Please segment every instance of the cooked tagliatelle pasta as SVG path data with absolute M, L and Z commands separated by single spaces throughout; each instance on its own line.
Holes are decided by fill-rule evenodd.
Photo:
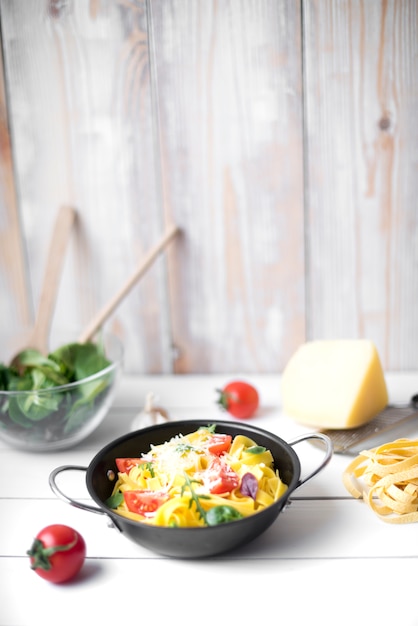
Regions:
M 356 498 L 362 497 L 372 510 L 384 521 L 390 523 L 405 523 L 418 522 L 418 440 L 399 439 L 369 450 L 362 451 L 348 466 L 343 474 L 343 483 L 350 494 Z M 366 485 L 365 489 L 359 485 L 359 478 Z
M 215 432 L 215 426 L 206 426 L 184 436 L 180 434 L 160 445 L 152 445 L 149 451 L 138 458 L 117 458 L 118 477 L 107 505 L 121 515 L 133 520 L 159 526 L 192 527 L 210 526 L 255 514 L 277 501 L 288 490 L 275 469 L 271 452 L 251 439 L 242 435 L 232 436 Z

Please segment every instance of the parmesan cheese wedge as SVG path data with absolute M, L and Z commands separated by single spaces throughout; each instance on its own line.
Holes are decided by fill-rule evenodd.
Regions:
M 375 346 L 370 340 L 319 340 L 304 343 L 290 359 L 282 375 L 281 387 L 283 407 L 285 413 L 299 422 L 321 428 L 338 429 L 352 428 L 365 424 L 385 408 L 388 402 L 388 392 L 379 356 Z

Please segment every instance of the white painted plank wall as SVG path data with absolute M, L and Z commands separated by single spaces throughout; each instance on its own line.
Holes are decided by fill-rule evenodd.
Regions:
M 304 335 L 303 246 L 303 184 L 300 13 L 296 4 L 273 1 L 258 2 L 203 3 L 175 1 L 167 3 L 151 3 L 152 51 L 154 55 L 160 149 L 167 213 L 185 230 L 184 248 L 170 252 L 173 269 L 170 282 L 174 341 L 180 352 L 175 371 L 226 371 L 235 368 L 257 371 L 277 370 Z
M 417 317 L 418 287 L 418 212 L 416 204 L 418 163 L 418 129 L 414 119 L 418 106 L 418 4 L 413 1 L 351 2 L 309 1 L 304 3 L 304 48 L 307 169 L 306 222 L 307 234 L 308 335 L 312 337 L 367 337 L 375 341 L 386 368 L 397 370 L 413 369 L 417 362 L 418 328 Z
M 386 370 L 417 368 L 418 303 L 417 190 L 418 22 L 416 2 L 325 0 L 228 0 L 78 1 L 0 0 L 0 13 L 5 69 L 4 129 L 9 124 L 13 163 L 1 149 L 0 172 L 14 167 L 14 177 L 0 179 L 0 241 L 16 232 L 20 221 L 34 308 L 39 296 L 49 236 L 58 205 L 71 202 L 80 214 L 67 260 L 54 319 L 53 334 L 68 326 L 76 337 L 96 311 L 112 296 L 172 220 L 182 228 L 182 233 L 123 302 L 108 324 L 126 343 L 125 370 L 130 373 L 279 372 L 304 338 L 368 336 L 376 342 Z M 11 264 L 1 248 L 0 253 L 1 324 L 0 341 L 5 352 L 9 339 L 26 325 L 22 293 L 9 285 L 18 278 L 18 267 Z M 16 205 L 9 198 L 16 189 Z

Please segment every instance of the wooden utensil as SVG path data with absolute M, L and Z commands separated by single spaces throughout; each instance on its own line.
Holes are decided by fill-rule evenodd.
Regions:
M 57 293 L 66 250 L 76 213 L 72 207 L 68 206 L 62 206 L 59 211 L 55 222 L 49 248 L 41 293 L 34 326 L 24 348 L 13 358 L 12 363 L 16 364 L 20 353 L 24 349 L 30 348 L 39 350 L 42 354 L 47 354 L 48 350 L 49 336 L 50 327 L 55 306 Z
M 149 267 L 158 255 L 164 248 L 175 236 L 179 232 L 179 228 L 173 224 L 166 232 L 156 245 L 151 249 L 147 255 L 138 266 L 122 287 L 110 300 L 91 321 L 86 328 L 80 335 L 78 339 L 78 343 L 84 343 L 90 340 L 96 332 L 109 317 L 119 304 Z

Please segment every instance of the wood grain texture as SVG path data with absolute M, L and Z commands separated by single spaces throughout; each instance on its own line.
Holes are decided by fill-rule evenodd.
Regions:
M 59 205 L 70 204 L 78 210 L 77 229 L 66 258 L 52 331 L 56 343 L 64 327 L 76 336 L 121 286 L 171 223 L 181 227 L 181 235 L 153 265 L 106 323 L 125 343 L 125 372 L 138 374 L 183 373 L 273 373 L 282 370 L 291 354 L 305 338 L 367 337 L 375 341 L 386 370 L 415 369 L 418 365 L 418 261 L 417 162 L 418 128 L 414 120 L 418 104 L 418 4 L 412 0 L 302 0 L 84 0 L 1 0 L 0 9 L 15 179 L 10 152 L 1 151 L 0 343 L 10 335 L 10 316 L 15 329 L 23 328 L 25 315 L 15 315 L 24 300 L 24 266 L 11 268 L 17 280 L 10 281 L 9 233 L 18 231 L 10 216 L 21 223 L 29 288 L 34 309 L 38 303 L 50 233 Z
M 15 181 L 12 146 L 10 132 L 2 49 L 0 44 L 0 295 L 0 319 L 6 321 L 9 336 L 4 335 L 3 343 L 8 343 L 8 336 L 13 337 L 22 327 L 27 328 L 33 320 L 33 314 L 30 303 L 30 294 L 28 290 L 24 239 L 22 235 Z
M 396 370 L 413 368 L 417 364 L 418 317 L 418 213 L 416 207 L 418 159 L 418 132 L 415 118 L 418 105 L 418 4 L 413 1 L 350 2 L 310 1 L 304 3 L 304 39 L 307 185 L 307 229 L 308 337 L 367 337 L 375 341 L 385 368 Z
M 170 274 L 173 339 L 179 353 L 175 372 L 230 371 L 237 367 L 243 371 L 279 371 L 304 335 L 303 201 L 300 16 L 296 3 L 264 0 L 260 2 L 174 2 L 150 3 L 150 21 L 157 107 L 165 211 L 184 231 L 184 242 L 180 252 L 171 254 Z
M 21 207 L 35 302 L 38 298 L 46 251 L 45 246 L 57 208 L 62 203 L 72 204 L 78 211 L 78 229 L 66 262 L 52 330 L 58 338 L 62 329 L 69 328 L 74 337 L 119 288 L 163 232 L 155 174 L 152 119 L 148 63 L 147 26 L 144 3 L 95 3 L 93 14 L 89 2 L 35 2 L 28 4 L 20 1 L 1 5 L 6 59 L 11 77 L 9 89 L 13 110 L 14 132 L 18 140 L 15 147 L 21 193 Z M 164 268 L 160 259 L 121 306 L 108 326 L 119 334 L 126 345 L 125 364 L 128 371 L 164 372 L 171 369 L 170 341 L 166 329 L 167 309 L 160 304 L 165 298 Z

